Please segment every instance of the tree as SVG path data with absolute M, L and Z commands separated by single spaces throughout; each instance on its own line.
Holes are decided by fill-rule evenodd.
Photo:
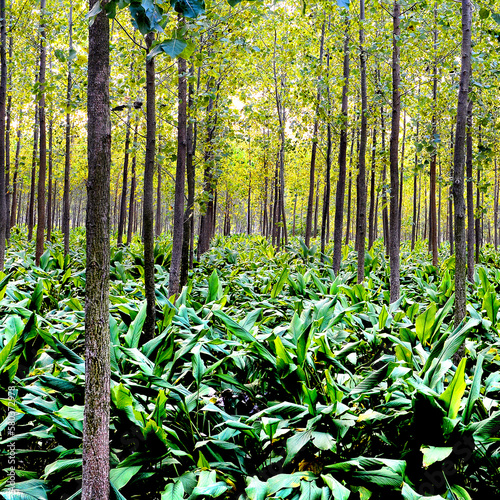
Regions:
M 345 190 L 346 168 L 347 141 L 348 127 L 348 103 L 349 81 L 349 45 L 348 22 L 346 19 L 346 32 L 344 42 L 343 75 L 342 106 L 342 123 L 340 137 L 339 153 L 338 157 L 339 173 L 337 185 L 335 209 L 334 232 L 334 242 L 333 269 L 336 274 L 339 272 L 341 263 L 343 217 Z
M 178 60 L 178 73 L 179 77 L 178 90 L 178 123 L 177 160 L 175 184 L 174 221 L 172 248 L 172 255 L 169 282 L 169 296 L 176 296 L 180 290 L 181 265 L 184 225 L 184 192 L 187 146 L 187 68 L 185 59 L 181 57 Z
M 367 132 L 367 114 L 368 110 L 367 99 L 366 70 L 366 56 L 364 46 L 364 39 L 365 37 L 363 24 L 365 20 L 365 4 L 364 0 L 360 0 L 360 27 L 359 31 L 360 47 L 360 73 L 361 95 L 361 126 L 360 135 L 359 158 L 357 189 L 358 194 L 357 199 L 357 238 L 358 242 L 357 275 L 357 282 L 361 284 L 364 279 L 365 251 L 366 221 L 366 207 L 367 203 L 366 182 L 366 154 Z
M 147 313 L 144 328 L 145 338 L 149 340 L 154 337 L 156 309 L 156 303 L 154 277 L 154 216 L 153 193 L 153 185 L 156 143 L 156 112 L 155 75 L 155 58 L 150 53 L 146 59 L 146 148 L 144 174 L 143 223 L 145 291 L 147 303 Z M 153 32 L 149 32 L 146 36 L 147 51 L 150 52 L 155 37 Z
M 468 97 L 471 67 L 471 40 L 472 18 L 472 8 L 470 0 L 462 0 L 462 33 L 461 56 L 461 67 L 456 119 L 453 165 L 453 188 L 455 232 L 455 304 L 454 323 L 457 328 L 466 314 L 466 241 L 465 224 L 466 210 L 464 196 L 465 136 L 466 132 Z
M 83 447 L 82 500 L 107 500 L 109 496 L 109 453 L 110 367 L 109 304 L 109 260 L 110 256 L 109 227 L 111 149 L 111 128 L 109 94 L 110 65 L 109 60 L 109 22 L 105 12 L 101 11 L 95 17 L 89 28 L 87 105 L 88 115 L 88 165 L 86 229 L 87 255 L 85 318 L 85 401 L 83 431 Z M 90 11 L 97 5 L 99 0 L 90 0 Z
M 5 172 L 5 124 L 6 102 L 7 78 L 6 47 L 6 27 L 5 0 L 0 0 L 0 44 L 1 42 L 0 51 L 0 272 L 4 269 L 6 243 L 7 229 L 7 214 L 6 195 Z
M 39 164 L 39 169 L 37 197 L 38 204 L 37 207 L 37 221 L 36 244 L 35 260 L 38 266 L 40 263 L 40 258 L 43 253 L 44 245 L 44 235 L 46 222 L 45 213 L 46 172 L 47 147 L 46 128 L 45 91 L 46 51 L 46 39 L 44 15 L 46 4 L 46 0 L 40 0 L 40 61 L 39 84 L 40 99 L 39 102 L 39 125 L 40 133 Z
M 400 293 L 400 252 L 399 223 L 399 211 L 398 204 L 399 182 L 398 169 L 399 147 L 400 111 L 401 106 L 400 101 L 400 50 L 399 46 L 400 36 L 400 21 L 401 11 L 399 1 L 395 0 L 393 8 L 393 47 L 392 70 L 392 112 L 390 146 L 390 183 L 391 187 L 390 198 L 390 230 L 389 245 L 390 267 L 390 302 L 392 303 L 399 299 Z

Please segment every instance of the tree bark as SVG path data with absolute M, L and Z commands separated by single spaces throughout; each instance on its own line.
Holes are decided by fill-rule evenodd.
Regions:
M 358 243 L 357 270 L 357 284 L 363 283 L 365 272 L 365 250 L 366 228 L 366 207 L 367 203 L 366 182 L 366 153 L 367 131 L 367 96 L 366 73 L 366 54 L 364 48 L 364 29 L 363 25 L 365 20 L 365 0 L 360 0 L 360 28 L 359 32 L 360 46 L 360 74 L 361 96 L 361 121 L 357 187 L 357 227 L 356 236 Z
M 155 233 L 158 238 L 161 234 L 162 228 L 161 220 L 162 216 L 162 209 L 161 211 L 162 203 L 162 171 L 161 162 L 157 160 L 157 185 L 156 208 Z M 161 135 L 159 135 L 159 150 L 161 150 Z
M 471 63 L 471 20 L 472 16 L 470 0 L 462 0 L 462 26 L 461 69 L 457 109 L 453 166 L 453 193 L 455 213 L 455 306 L 454 323 L 457 328 L 466 314 L 466 249 L 465 226 L 464 173 L 465 153 L 464 149 L 465 143 L 467 112 L 468 92 L 470 80 Z
M 0 271 L 4 270 L 7 229 L 7 208 L 5 176 L 5 131 L 7 80 L 6 43 L 6 25 L 5 0 L 0 0 L 0 44 L 1 42 L 0 51 Z
M 473 107 L 473 101 L 469 99 L 467 110 L 466 152 L 466 183 L 467 205 L 467 279 L 473 284 L 474 268 L 474 245 L 475 241 L 474 226 L 473 173 L 473 150 L 472 129 Z
M 400 110 L 400 92 L 399 88 L 400 82 L 400 49 L 398 44 L 400 37 L 400 17 L 401 13 L 399 1 L 395 0 L 393 10 L 393 47 L 392 70 L 392 114 L 390 148 L 390 183 L 391 187 L 390 200 L 390 294 L 390 302 L 392 303 L 398 300 L 400 295 L 400 261 L 399 214 L 398 201 L 399 185 L 398 170 L 399 148 Z
M 187 283 L 188 275 L 188 270 L 192 267 L 194 252 L 193 246 L 194 230 L 194 214 L 195 192 L 195 171 L 194 158 L 196 147 L 196 124 L 193 117 L 187 122 L 186 139 L 187 143 L 186 156 L 186 171 L 188 195 L 187 198 L 187 205 L 184 214 L 184 223 L 183 244 L 181 264 L 180 287 L 182 287 Z M 188 87 L 188 108 L 193 111 L 194 102 L 193 98 L 194 92 L 194 87 L 191 82 Z M 190 71 L 192 76 L 194 72 L 194 68 L 192 65 Z M 199 76 L 198 83 L 197 87 L 199 87 Z
M 373 128 L 372 137 L 372 158 L 371 162 L 370 185 L 370 198 L 369 221 L 369 228 L 368 235 L 369 239 L 368 244 L 368 249 L 371 249 L 375 240 L 375 192 L 376 158 L 377 137 L 376 132 L 376 123 Z
M 128 178 L 129 151 L 130 147 L 131 110 L 129 106 L 127 113 L 126 130 L 124 150 L 123 176 L 122 181 L 122 188 L 120 204 L 120 210 L 117 235 L 117 245 L 122 247 L 123 241 L 123 234 L 125 225 L 126 217 L 127 192 Z
M 13 182 L 13 188 L 12 203 L 10 213 L 10 225 L 11 229 L 16 224 L 17 220 L 17 209 L 18 187 L 18 177 L 20 156 L 21 142 L 21 123 L 19 123 L 17 131 L 17 139 L 16 152 L 14 173 Z
M 309 247 L 312 227 L 313 205 L 314 197 L 315 175 L 315 167 L 318 137 L 319 119 L 319 109 L 321 97 L 321 89 L 319 81 L 318 83 L 316 101 L 316 110 L 313 131 L 309 179 L 309 190 L 307 210 L 305 236 L 305 243 L 307 247 Z M 322 63 L 324 42 L 325 28 L 325 21 L 323 21 L 320 42 L 320 47 L 319 62 L 320 68 Z
M 327 142 L 326 161 L 325 182 L 321 232 L 321 257 L 322 261 L 325 253 L 325 249 L 328 238 L 329 228 L 329 219 L 331 190 L 331 170 L 332 142 L 331 119 L 331 100 L 329 83 L 326 89 L 328 103 L 327 132 Z M 328 48 L 326 55 L 327 73 L 326 72 L 327 82 L 329 81 L 330 69 L 330 52 Z
M 12 92 L 9 92 L 7 100 L 6 120 L 5 143 L 5 159 L 6 207 L 5 229 L 6 239 L 10 240 L 10 218 L 11 200 L 10 177 L 10 144 L 12 105 Z M 12 34 L 9 38 L 9 58 L 10 68 L 8 76 L 8 88 L 12 90 L 12 76 L 13 44 Z
M 54 202 L 53 201 L 54 195 L 52 187 L 53 183 L 53 157 L 52 153 L 53 141 L 53 122 L 52 118 L 49 122 L 49 148 L 48 155 L 49 153 L 48 168 L 48 188 L 47 211 L 47 242 L 51 240 L 52 227 L 52 223 L 53 217 L 52 218 L 53 208 Z
M 175 195 L 173 225 L 173 243 L 169 285 L 169 296 L 176 296 L 180 291 L 180 281 L 184 224 L 184 194 L 187 142 L 187 67 L 185 58 L 178 58 L 178 73 L 179 77 L 178 90 L 178 140 L 177 159 L 175 185 Z
M 136 115 L 134 131 L 134 137 L 133 141 L 134 147 L 134 155 L 132 159 L 132 170 L 131 175 L 132 175 L 130 191 L 129 206 L 129 213 L 127 233 L 127 239 L 126 244 L 128 247 L 131 243 L 132 235 L 134 231 L 134 224 L 136 220 L 135 200 L 136 178 L 136 171 L 137 151 L 136 146 L 137 142 L 138 130 L 139 117 L 140 116 Z
M 40 0 L 40 62 L 39 85 L 40 94 L 39 107 L 40 145 L 39 168 L 37 198 L 37 221 L 36 244 L 35 259 L 36 265 L 40 265 L 40 258 L 43 253 L 44 247 L 44 237 L 46 221 L 45 212 L 46 176 L 46 159 L 47 155 L 46 126 L 45 93 L 46 52 L 46 40 L 44 14 L 46 4 L 46 0 Z
M 64 254 L 68 256 L 69 250 L 70 215 L 70 178 L 71 156 L 71 117 L 70 112 L 72 91 L 72 84 L 71 59 L 68 58 L 66 102 L 65 146 L 65 160 L 64 177 L 63 202 L 62 231 L 64 235 Z M 70 0 L 68 20 L 69 38 L 69 50 L 71 51 L 73 47 L 73 8 L 72 1 Z
M 337 185 L 334 226 L 334 240 L 333 263 L 333 270 L 336 275 L 339 272 L 341 263 L 342 251 L 343 213 L 344 209 L 345 185 L 346 171 L 347 136 L 348 106 L 349 78 L 349 42 L 348 33 L 345 34 L 344 41 L 343 78 L 342 102 L 341 109 L 343 123 L 341 127 L 338 162 L 339 166 L 339 173 Z M 348 22 L 346 22 L 346 33 L 348 30 Z
M 83 431 L 83 451 L 82 500 L 107 500 L 109 496 L 109 454 L 110 368 L 109 302 L 109 257 L 110 249 L 109 238 L 110 180 L 111 152 L 111 129 L 109 95 L 109 23 L 106 14 L 104 11 L 98 14 L 89 28 L 87 107 L 88 111 L 88 178 L 87 182 L 86 251 L 87 260 L 86 281 L 85 330 L 85 401 Z M 98 0 L 90 0 L 90 9 Z
M 156 104 L 155 83 L 155 57 L 146 59 L 146 118 L 147 122 L 145 164 L 143 186 L 144 186 L 143 211 L 144 268 L 145 276 L 145 291 L 147 306 L 146 319 L 144 325 L 144 337 L 146 341 L 150 340 L 154 337 L 156 308 L 154 266 L 154 216 L 153 189 L 156 143 L 156 115 L 155 108 Z M 154 40 L 154 33 L 148 33 L 145 38 L 148 53 L 150 51 Z

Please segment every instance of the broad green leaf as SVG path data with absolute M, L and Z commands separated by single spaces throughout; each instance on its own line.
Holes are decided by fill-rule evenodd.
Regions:
M 218 300 L 222 297 L 223 293 L 222 287 L 220 283 L 217 271 L 214 269 L 209 279 L 209 283 L 207 299 L 207 303 L 209 303 Z
M 183 485 L 181 481 L 176 481 L 175 483 L 171 483 L 167 485 L 166 489 L 162 492 L 161 496 L 161 500 L 182 500 L 184 497 L 184 489 Z
M 425 469 L 436 462 L 445 460 L 453 451 L 453 447 L 442 447 L 426 446 L 422 446 L 421 450 L 423 454 L 423 465 Z
M 433 303 L 429 308 L 417 317 L 415 325 L 416 327 L 416 334 L 422 345 L 426 345 L 429 338 L 430 338 L 432 330 L 432 326 L 434 325 L 436 312 L 436 304 Z
M 465 369 L 466 358 L 463 358 L 460 363 L 452 380 L 443 394 L 438 398 L 444 402 L 445 406 L 448 411 L 448 417 L 452 419 L 456 418 L 459 410 L 461 399 L 465 391 L 466 386 L 464 373 Z
M 146 318 L 147 310 L 147 302 L 144 300 L 135 318 L 130 325 L 126 335 L 124 339 L 127 347 L 132 348 L 136 348 L 138 347 L 141 334 L 144 323 Z
M 194 18 L 201 14 L 205 13 L 205 4 L 203 0 L 170 0 L 171 5 L 175 11 L 181 14 L 186 17 L 190 18 Z
M 285 267 L 282 271 L 280 275 L 280 277 L 278 281 L 273 287 L 270 295 L 272 299 L 275 299 L 281 292 L 286 282 L 288 277 L 289 271 L 288 267 Z
M 473 377 L 473 380 L 466 403 L 464 411 L 462 417 L 462 421 L 464 424 L 468 424 L 472 416 L 472 413 L 475 403 L 480 396 L 481 386 L 481 381 L 483 372 L 483 368 L 484 354 L 481 353 L 477 359 Z
M 482 308 L 486 310 L 489 319 L 495 326 L 497 322 L 497 315 L 500 308 L 500 300 L 497 299 L 496 292 L 492 291 L 489 291 L 484 294 Z
M 125 486 L 130 480 L 133 477 L 138 473 L 142 466 L 132 466 L 130 467 L 121 467 L 115 468 L 110 470 L 110 480 L 113 484 L 118 491 Z
M 321 477 L 329 487 L 332 493 L 335 500 L 348 500 L 350 496 L 351 492 L 343 485 L 336 479 L 330 474 L 322 474 Z

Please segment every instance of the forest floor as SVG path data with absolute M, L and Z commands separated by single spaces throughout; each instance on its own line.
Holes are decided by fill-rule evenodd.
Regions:
M 432 266 L 423 241 L 412 251 L 402 246 L 400 300 L 389 305 L 389 264 L 379 243 L 367 253 L 364 285 L 357 285 L 355 253 L 345 246 L 341 272 L 336 277 L 331 270 L 331 248 L 324 255 L 296 240 L 280 252 L 263 238 L 236 236 L 228 238 L 216 237 L 209 253 L 194 267 L 188 285 L 174 303 L 167 298 L 170 243 L 161 239 L 156 246 L 157 337 L 145 344 L 140 340 L 146 312 L 143 283 L 142 247 L 138 241 L 129 248 L 112 248 L 110 302 L 111 366 L 111 487 L 116 499 L 184 499 L 209 498 L 262 500 L 272 497 L 292 500 L 341 499 L 497 498 L 500 493 L 500 387 L 498 317 L 500 302 L 495 295 L 500 286 L 500 254 L 486 247 L 468 290 L 467 317 L 459 328 L 453 329 L 453 284 L 454 260 L 443 246 L 439 267 Z M 84 375 L 84 341 L 85 233 L 74 231 L 70 255 L 65 260 L 60 239 L 51 245 L 36 267 L 33 250 L 20 235 L 13 240 L 8 252 L 5 274 L 0 274 L 0 386 L 5 389 L 0 410 L 0 457 L 5 471 L 9 449 L 15 449 L 16 488 L 26 496 L 6 492 L 7 478 L 0 481 L 0 497 L 39 499 L 80 498 Z M 453 356 L 465 342 L 465 357 L 455 366 Z M 7 417 L 9 409 L 15 413 L 14 425 Z

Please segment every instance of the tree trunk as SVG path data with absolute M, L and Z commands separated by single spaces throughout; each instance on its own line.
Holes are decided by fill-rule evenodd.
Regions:
M 17 141 L 16 150 L 15 165 L 13 181 L 13 187 L 12 204 L 10 212 L 10 227 L 12 228 L 16 223 L 17 200 L 18 192 L 18 177 L 20 156 L 21 142 L 21 123 L 19 123 L 17 131 Z
M 312 233 L 313 237 L 316 238 L 318 233 L 318 225 L 319 203 L 320 181 L 318 177 L 316 184 L 315 206 L 314 213 L 314 227 Z
M 338 157 L 339 173 L 337 185 L 334 228 L 333 272 L 337 275 L 340 269 L 342 253 L 342 240 L 344 201 L 345 193 L 346 164 L 347 142 L 348 99 L 349 85 L 349 48 L 348 23 L 346 20 L 346 34 L 344 38 L 343 80 L 342 103 L 341 107 L 342 119 L 342 124 L 340 134 L 339 155 Z
M 480 182 L 481 178 L 480 173 L 480 168 L 478 164 L 476 167 L 477 182 L 476 183 L 476 205 L 477 211 L 475 219 L 475 243 L 476 241 L 475 258 L 477 265 L 480 259 L 481 235 L 481 217 L 482 207 L 480 201 Z
M 366 214 L 367 195 L 366 190 L 366 153 L 367 131 L 367 106 L 366 69 L 366 54 L 364 50 L 364 30 L 363 25 L 365 18 L 365 0 L 360 0 L 360 28 L 359 32 L 360 46 L 360 74 L 361 96 L 361 122 L 357 188 L 357 224 L 356 237 L 358 242 L 357 271 L 357 284 L 362 283 L 364 279 L 365 261 Z
M 131 175 L 132 175 L 130 191 L 129 206 L 129 215 L 127 233 L 127 239 L 126 244 L 128 247 L 131 243 L 132 235 L 134 231 L 134 225 L 136 220 L 135 201 L 136 177 L 136 172 L 137 150 L 136 148 L 138 132 L 139 115 L 136 115 L 134 131 L 134 138 L 133 142 L 134 146 L 134 155 L 132 161 L 132 170 Z
M 328 241 L 329 225 L 330 199 L 331 195 L 331 173 L 332 139 L 331 122 L 330 118 L 331 112 L 331 103 L 330 88 L 328 84 L 326 89 L 328 104 L 327 135 L 326 169 L 325 176 L 325 183 L 321 232 L 321 257 L 322 261 L 325 253 L 326 242 Z M 328 83 L 329 80 L 330 70 L 330 53 L 328 48 L 326 56 L 327 70 L 326 74 Z
M 147 123 L 144 177 L 143 184 L 144 188 L 143 207 L 143 224 L 144 258 L 145 290 L 147 305 L 146 319 L 144 325 L 144 337 L 146 341 L 150 340 L 154 337 L 155 329 L 155 317 L 156 311 L 154 264 L 154 218 L 153 189 L 156 143 L 156 115 L 155 108 L 156 104 L 155 85 L 155 58 L 146 58 L 146 117 Z M 148 33 L 145 38 L 148 53 L 150 51 L 154 40 L 154 33 Z
M 161 219 L 162 217 L 161 209 L 162 205 L 162 171 L 161 162 L 157 160 L 157 185 L 156 208 L 155 233 L 157 238 L 161 235 L 162 229 Z M 159 150 L 161 150 L 161 134 L 159 137 Z
M 117 246 L 123 246 L 123 234 L 125 225 L 126 215 L 127 194 L 128 176 L 129 153 L 130 147 L 131 110 L 129 106 L 127 113 L 126 130 L 124 150 L 123 176 L 122 183 L 122 188 L 120 204 L 120 210 L 117 235 Z
M 369 238 L 368 245 L 368 249 L 371 249 L 375 240 L 375 192 L 376 158 L 376 148 L 377 144 L 376 127 L 376 123 L 373 128 L 372 139 L 372 158 L 370 180 L 370 198 L 369 221 L 369 229 L 368 234 Z
M 71 117 L 70 113 L 72 81 L 71 64 L 71 59 L 68 58 L 68 70 L 66 97 L 66 105 L 65 144 L 65 160 L 64 177 L 63 202 L 62 231 L 64 235 L 64 254 L 68 256 L 69 249 L 70 215 L 70 177 L 71 155 Z M 70 0 L 68 21 L 69 31 L 69 50 L 71 51 L 73 47 L 73 21 L 72 17 L 73 11 L 72 1 Z
M 382 214 L 383 234 L 386 253 L 388 256 L 390 253 L 390 245 L 389 222 L 388 213 L 387 188 L 386 184 L 387 180 L 386 149 L 386 140 L 385 119 L 383 107 L 381 107 L 381 138 L 383 168 L 382 173 Z
M 204 159 L 205 163 L 204 178 L 204 187 L 203 187 L 205 202 L 203 203 L 202 212 L 200 219 L 200 231 L 198 243 L 198 259 L 203 254 L 208 251 L 214 230 L 213 225 L 215 182 L 214 164 L 213 142 L 217 118 L 215 110 L 215 103 L 213 97 L 210 97 L 207 109 L 207 133 L 205 145 Z M 208 85 L 210 89 L 213 83 L 209 80 Z
M 47 212 L 47 242 L 51 240 L 52 227 L 53 227 L 52 223 L 53 217 L 52 218 L 53 206 L 53 192 L 52 188 L 53 182 L 53 157 L 52 153 L 53 139 L 53 121 L 52 118 L 49 122 L 49 145 L 48 178 L 48 189 Z
M 251 235 L 251 172 L 250 170 L 249 175 L 248 189 L 247 200 L 247 235 Z
M 5 0 L 0 0 L 0 40 L 1 44 L 0 49 L 0 271 L 4 270 L 7 229 L 7 213 L 5 163 L 5 125 L 7 81 L 6 42 L 6 27 Z
M 497 164 L 497 160 L 495 157 L 494 162 L 495 168 L 494 173 L 495 171 L 494 194 L 494 242 L 495 250 L 499 249 L 498 248 L 498 218 L 499 192 L 498 179 Z
M 45 94 L 46 47 L 44 15 L 46 0 L 40 0 L 40 62 L 39 85 L 40 92 L 39 109 L 40 139 L 40 151 L 37 199 L 38 204 L 37 209 L 37 221 L 36 244 L 35 260 L 37 267 L 40 263 L 40 258 L 43 253 L 44 247 L 44 235 L 46 222 L 45 211 L 46 175 L 46 158 L 47 154 L 46 131 Z
M 180 285 L 181 289 L 187 282 L 188 276 L 188 270 L 192 267 L 194 252 L 193 246 L 194 230 L 194 214 L 195 192 L 195 171 L 194 158 L 196 146 L 196 123 L 193 123 L 193 117 L 187 122 L 186 139 L 187 143 L 186 158 L 186 169 L 188 196 L 187 199 L 187 206 L 184 213 L 184 223 L 183 244 L 181 266 Z M 194 91 L 194 87 L 191 82 L 188 87 L 188 106 L 190 110 L 193 110 L 194 103 L 193 99 Z M 195 68 L 191 65 L 191 77 Z M 198 79 L 198 88 L 199 86 L 199 77 Z
M 89 28 L 88 71 L 88 178 L 87 182 L 86 251 L 87 267 L 86 276 L 85 337 L 85 401 L 83 431 L 83 451 L 82 500 L 107 500 L 109 496 L 109 448 L 110 372 L 109 297 L 109 259 L 110 249 L 109 238 L 110 180 L 111 152 L 111 129 L 109 95 L 109 23 L 106 14 L 103 10 L 98 14 Z M 97 0 L 90 0 L 91 9 Z
M 307 210 L 305 236 L 305 243 L 307 247 L 309 247 L 312 227 L 313 205 L 314 197 L 315 173 L 316 154 L 318 138 L 319 118 L 319 109 L 321 97 L 321 88 L 318 82 L 316 101 L 316 111 L 313 131 L 309 181 L 309 190 Z M 325 30 L 325 21 L 323 21 L 320 42 L 319 66 L 322 64 Z
M 399 204 L 398 202 L 399 211 L 398 209 L 399 227 L 398 237 L 401 242 L 401 229 L 403 213 L 403 205 L 404 183 L 404 163 L 405 155 L 406 133 L 406 111 L 403 118 L 403 133 L 401 147 L 401 163 L 399 187 Z
M 411 251 L 415 250 L 414 249 L 416 240 L 418 236 L 418 230 L 417 207 L 417 194 L 418 190 L 417 181 L 419 175 L 418 170 L 418 152 L 415 147 L 414 168 L 413 196 L 413 211 L 412 226 L 411 247 Z M 419 136 L 419 121 L 417 121 L 416 128 L 416 137 L 415 139 L 418 144 Z
M 8 241 L 10 238 L 10 218 L 11 200 L 10 177 L 10 142 L 11 126 L 12 104 L 12 92 L 9 92 L 7 100 L 6 120 L 5 143 L 5 165 L 6 201 L 5 234 Z M 13 38 L 11 34 L 9 38 L 9 63 L 12 63 L 13 59 Z M 12 89 L 12 64 L 10 64 L 10 69 L 8 77 L 8 85 L 9 89 Z
M 175 184 L 175 194 L 173 224 L 173 244 L 169 284 L 169 296 L 176 296 L 180 291 L 180 281 L 183 237 L 184 223 L 184 195 L 187 143 L 187 67 L 185 58 L 178 58 L 178 73 L 179 77 L 178 90 L 178 139 L 177 160 Z
M 461 59 L 462 59 L 456 121 L 455 142 L 453 168 L 453 192 L 455 212 L 455 308 L 454 323 L 457 328 L 466 314 L 466 253 L 465 220 L 464 180 L 465 144 L 468 94 L 471 66 L 471 0 L 462 0 L 462 38 Z
M 398 44 L 400 39 L 400 5 L 398 0 L 395 0 L 393 10 L 393 44 L 392 67 L 392 80 L 393 84 L 392 95 L 392 114 L 390 148 L 390 183 L 391 187 L 390 200 L 390 235 L 389 239 L 390 243 L 390 302 L 392 303 L 398 300 L 400 295 L 400 266 L 399 211 L 398 204 L 399 182 L 398 169 L 399 147 L 400 111 L 400 49 Z
M 467 205 L 467 279 L 473 284 L 474 268 L 474 244 L 475 240 L 474 227 L 474 211 L 473 188 L 473 148 L 472 129 L 473 107 L 473 101 L 469 99 L 467 113 L 466 149 L 466 183 Z

